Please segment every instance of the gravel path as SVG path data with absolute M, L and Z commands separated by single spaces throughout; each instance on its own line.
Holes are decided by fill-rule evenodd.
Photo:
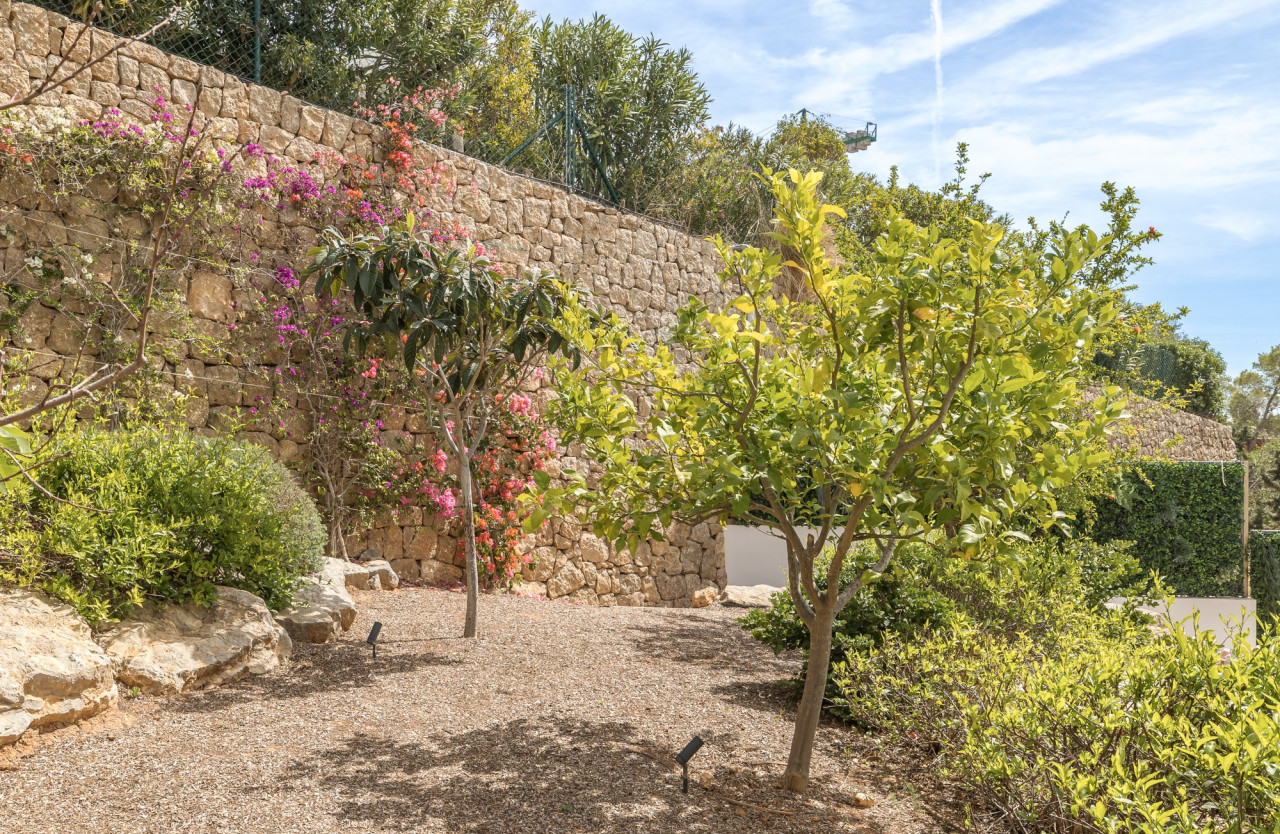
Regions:
M 125 700 L 116 728 L 97 732 L 62 731 L 0 773 L 0 831 L 114 834 L 177 832 L 548 832 L 928 832 L 945 830 L 936 813 L 949 813 L 943 798 L 926 798 L 867 761 L 875 756 L 856 733 L 831 724 L 821 728 L 813 792 L 799 799 L 774 788 L 789 746 L 794 706 L 775 682 L 798 669 L 798 657 L 776 658 L 732 622 L 740 610 L 715 607 L 701 611 L 586 607 L 501 595 L 481 597 L 481 639 L 459 640 L 465 599 L 457 592 L 411 588 L 356 595 L 361 617 L 339 644 L 300 647 L 290 668 L 263 677 L 177 698 Z M 694 761 L 695 782 L 685 797 L 670 756 L 696 733 L 708 742 Z M 362 641 L 374 619 L 384 624 L 376 661 Z M 856 810 L 849 804 L 856 790 L 875 797 L 876 807 Z

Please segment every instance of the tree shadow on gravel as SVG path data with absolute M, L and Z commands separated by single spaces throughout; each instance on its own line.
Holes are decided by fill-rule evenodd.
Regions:
M 517 719 L 489 727 L 450 734 L 441 732 L 419 741 L 358 734 L 341 744 L 291 762 L 273 790 L 322 791 L 337 797 L 336 820 L 363 829 L 421 830 L 475 834 L 594 832 L 625 834 L 659 832 L 755 832 L 882 831 L 878 826 L 839 827 L 812 815 L 822 809 L 810 798 L 795 798 L 775 790 L 753 792 L 749 802 L 731 802 L 718 792 L 693 785 L 689 795 L 681 794 L 679 770 L 672 763 L 672 752 L 640 737 L 636 726 L 623 722 L 596 722 L 547 717 Z M 762 811 L 765 806 L 782 807 L 782 814 Z M 839 803 L 844 797 L 826 797 Z
M 734 621 L 708 618 L 695 615 L 671 615 L 660 623 L 633 626 L 628 630 L 638 650 L 646 656 L 664 659 L 680 663 L 691 663 L 719 668 L 748 666 L 757 667 L 769 663 L 771 658 L 760 659 L 761 650 L 767 651 Z
M 417 673 L 426 668 L 460 664 L 460 660 L 427 652 L 383 652 L 374 660 L 370 647 L 362 642 L 341 641 L 327 644 L 295 644 L 293 657 L 287 667 L 268 675 L 247 678 L 212 689 L 197 691 L 167 703 L 166 708 L 179 713 L 217 712 L 248 698 L 265 696 L 274 699 L 303 698 L 318 694 L 354 691 L 395 675 Z

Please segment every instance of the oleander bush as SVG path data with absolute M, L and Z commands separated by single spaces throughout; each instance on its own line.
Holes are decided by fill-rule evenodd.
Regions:
M 27 486 L 6 496 L 4 514 L 7 525 L 0 569 L 10 581 L 37 586 L 74 606 L 92 625 L 119 619 L 146 602 L 211 604 L 216 598 L 215 585 L 230 585 L 261 596 L 273 610 L 288 605 L 298 576 L 317 569 L 327 535 L 312 500 L 261 447 L 220 437 L 209 438 L 151 427 L 122 431 L 93 430 L 61 436 L 49 448 L 47 461 L 39 470 L 40 491 Z
M 1012 830 L 1066 832 L 1222 832 L 1275 831 L 1280 800 L 1280 686 L 1275 671 L 1280 661 L 1280 645 L 1264 638 L 1257 649 L 1240 640 L 1229 662 L 1209 632 L 1190 639 L 1179 630 L 1158 637 L 1130 611 L 1101 611 L 1060 601 L 1041 618 L 1054 626 L 1042 636 L 989 629 L 962 616 L 952 621 L 950 630 L 921 640 L 890 635 L 879 648 L 853 653 L 834 670 L 842 705 L 855 719 L 928 756 L 943 777 L 970 793 L 980 807 Z

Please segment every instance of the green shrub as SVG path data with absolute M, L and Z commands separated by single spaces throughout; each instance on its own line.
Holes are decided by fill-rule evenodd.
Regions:
M 1239 596 L 1242 591 L 1241 531 L 1243 506 L 1243 464 L 1238 462 L 1212 463 L 1174 463 L 1146 461 L 1129 467 L 1116 484 L 1114 494 L 1096 502 L 1096 515 L 1090 536 L 1097 541 L 1123 540 L 1135 542 L 1134 553 L 1145 571 L 1157 571 L 1177 594 L 1192 596 Z
M 1017 831 L 1216 832 L 1275 831 L 1280 797 L 1280 645 L 1265 641 L 1255 650 L 1241 640 L 1235 658 L 1225 664 L 1211 635 L 1151 637 L 1151 631 L 1126 612 L 1098 612 L 1077 603 L 1044 614 L 1054 625 L 1046 639 L 998 633 L 957 621 L 950 633 L 919 642 L 890 636 L 879 649 L 856 654 L 834 671 L 844 707 L 861 722 L 882 729 L 899 743 L 925 751 L 944 777 L 973 794 Z
M 1257 603 L 1257 611 L 1259 626 L 1270 631 L 1274 629 L 1277 621 L 1280 617 L 1280 531 L 1255 531 L 1250 534 L 1249 543 L 1252 573 L 1252 591 Z
M 1027 544 L 1010 555 L 981 562 L 942 556 L 925 544 L 903 545 L 889 572 L 860 591 L 838 617 L 834 627 L 832 659 L 833 666 L 849 652 L 878 647 L 890 633 L 908 639 L 920 633 L 946 633 L 957 616 L 997 633 L 1043 635 L 1055 627 L 1044 615 L 1045 608 L 1059 600 L 1068 605 L 1095 608 L 1112 596 L 1140 593 L 1135 583 L 1141 572 L 1126 543 L 1116 542 L 1100 545 L 1086 540 L 1066 541 L 1047 539 Z M 752 611 L 738 621 L 756 638 L 777 652 L 808 648 L 808 631 L 796 613 L 788 591 L 773 595 L 771 608 Z M 839 693 L 834 681 L 829 678 L 827 697 L 835 704 L 834 713 L 848 716 L 838 705 Z M 851 580 L 858 567 L 846 566 L 844 580 Z M 865 564 L 866 558 L 849 560 Z
M 297 577 L 316 568 L 326 537 L 313 502 L 262 448 L 224 438 L 207 438 L 146 428 L 121 432 L 91 431 L 60 439 L 49 451 L 49 462 L 39 470 L 41 485 L 60 501 L 30 489 L 25 493 L 25 509 L 39 538 L 34 569 L 29 547 L 25 559 L 17 558 L 9 577 L 37 585 L 76 607 L 91 624 L 118 619 L 145 602 L 212 604 L 218 583 L 259 594 L 273 610 L 288 605 Z

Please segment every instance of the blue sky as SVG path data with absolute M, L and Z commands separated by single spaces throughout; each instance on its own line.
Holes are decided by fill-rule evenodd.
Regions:
M 1017 218 L 1069 216 L 1073 222 L 1099 222 L 1097 187 L 1105 179 L 1136 187 L 1144 205 L 1138 221 L 1166 234 L 1152 249 L 1157 263 L 1138 275 L 1138 300 L 1191 307 L 1183 332 L 1206 339 L 1222 353 L 1232 374 L 1249 366 L 1258 354 L 1280 341 L 1280 0 L 1232 0 L 1148 2 L 1033 0 L 912 0 L 873 3 L 855 0 L 762 3 L 743 0 L 525 0 L 538 15 L 579 18 L 599 11 L 637 34 L 650 33 L 693 52 L 697 70 L 713 97 L 712 119 L 766 130 L 782 115 L 806 107 L 847 128 L 878 121 L 880 141 L 851 160 L 856 168 L 883 175 L 896 164 L 906 179 L 933 188 L 949 175 L 956 141 L 969 142 L 973 173 L 993 173 L 983 193 L 992 204 Z

